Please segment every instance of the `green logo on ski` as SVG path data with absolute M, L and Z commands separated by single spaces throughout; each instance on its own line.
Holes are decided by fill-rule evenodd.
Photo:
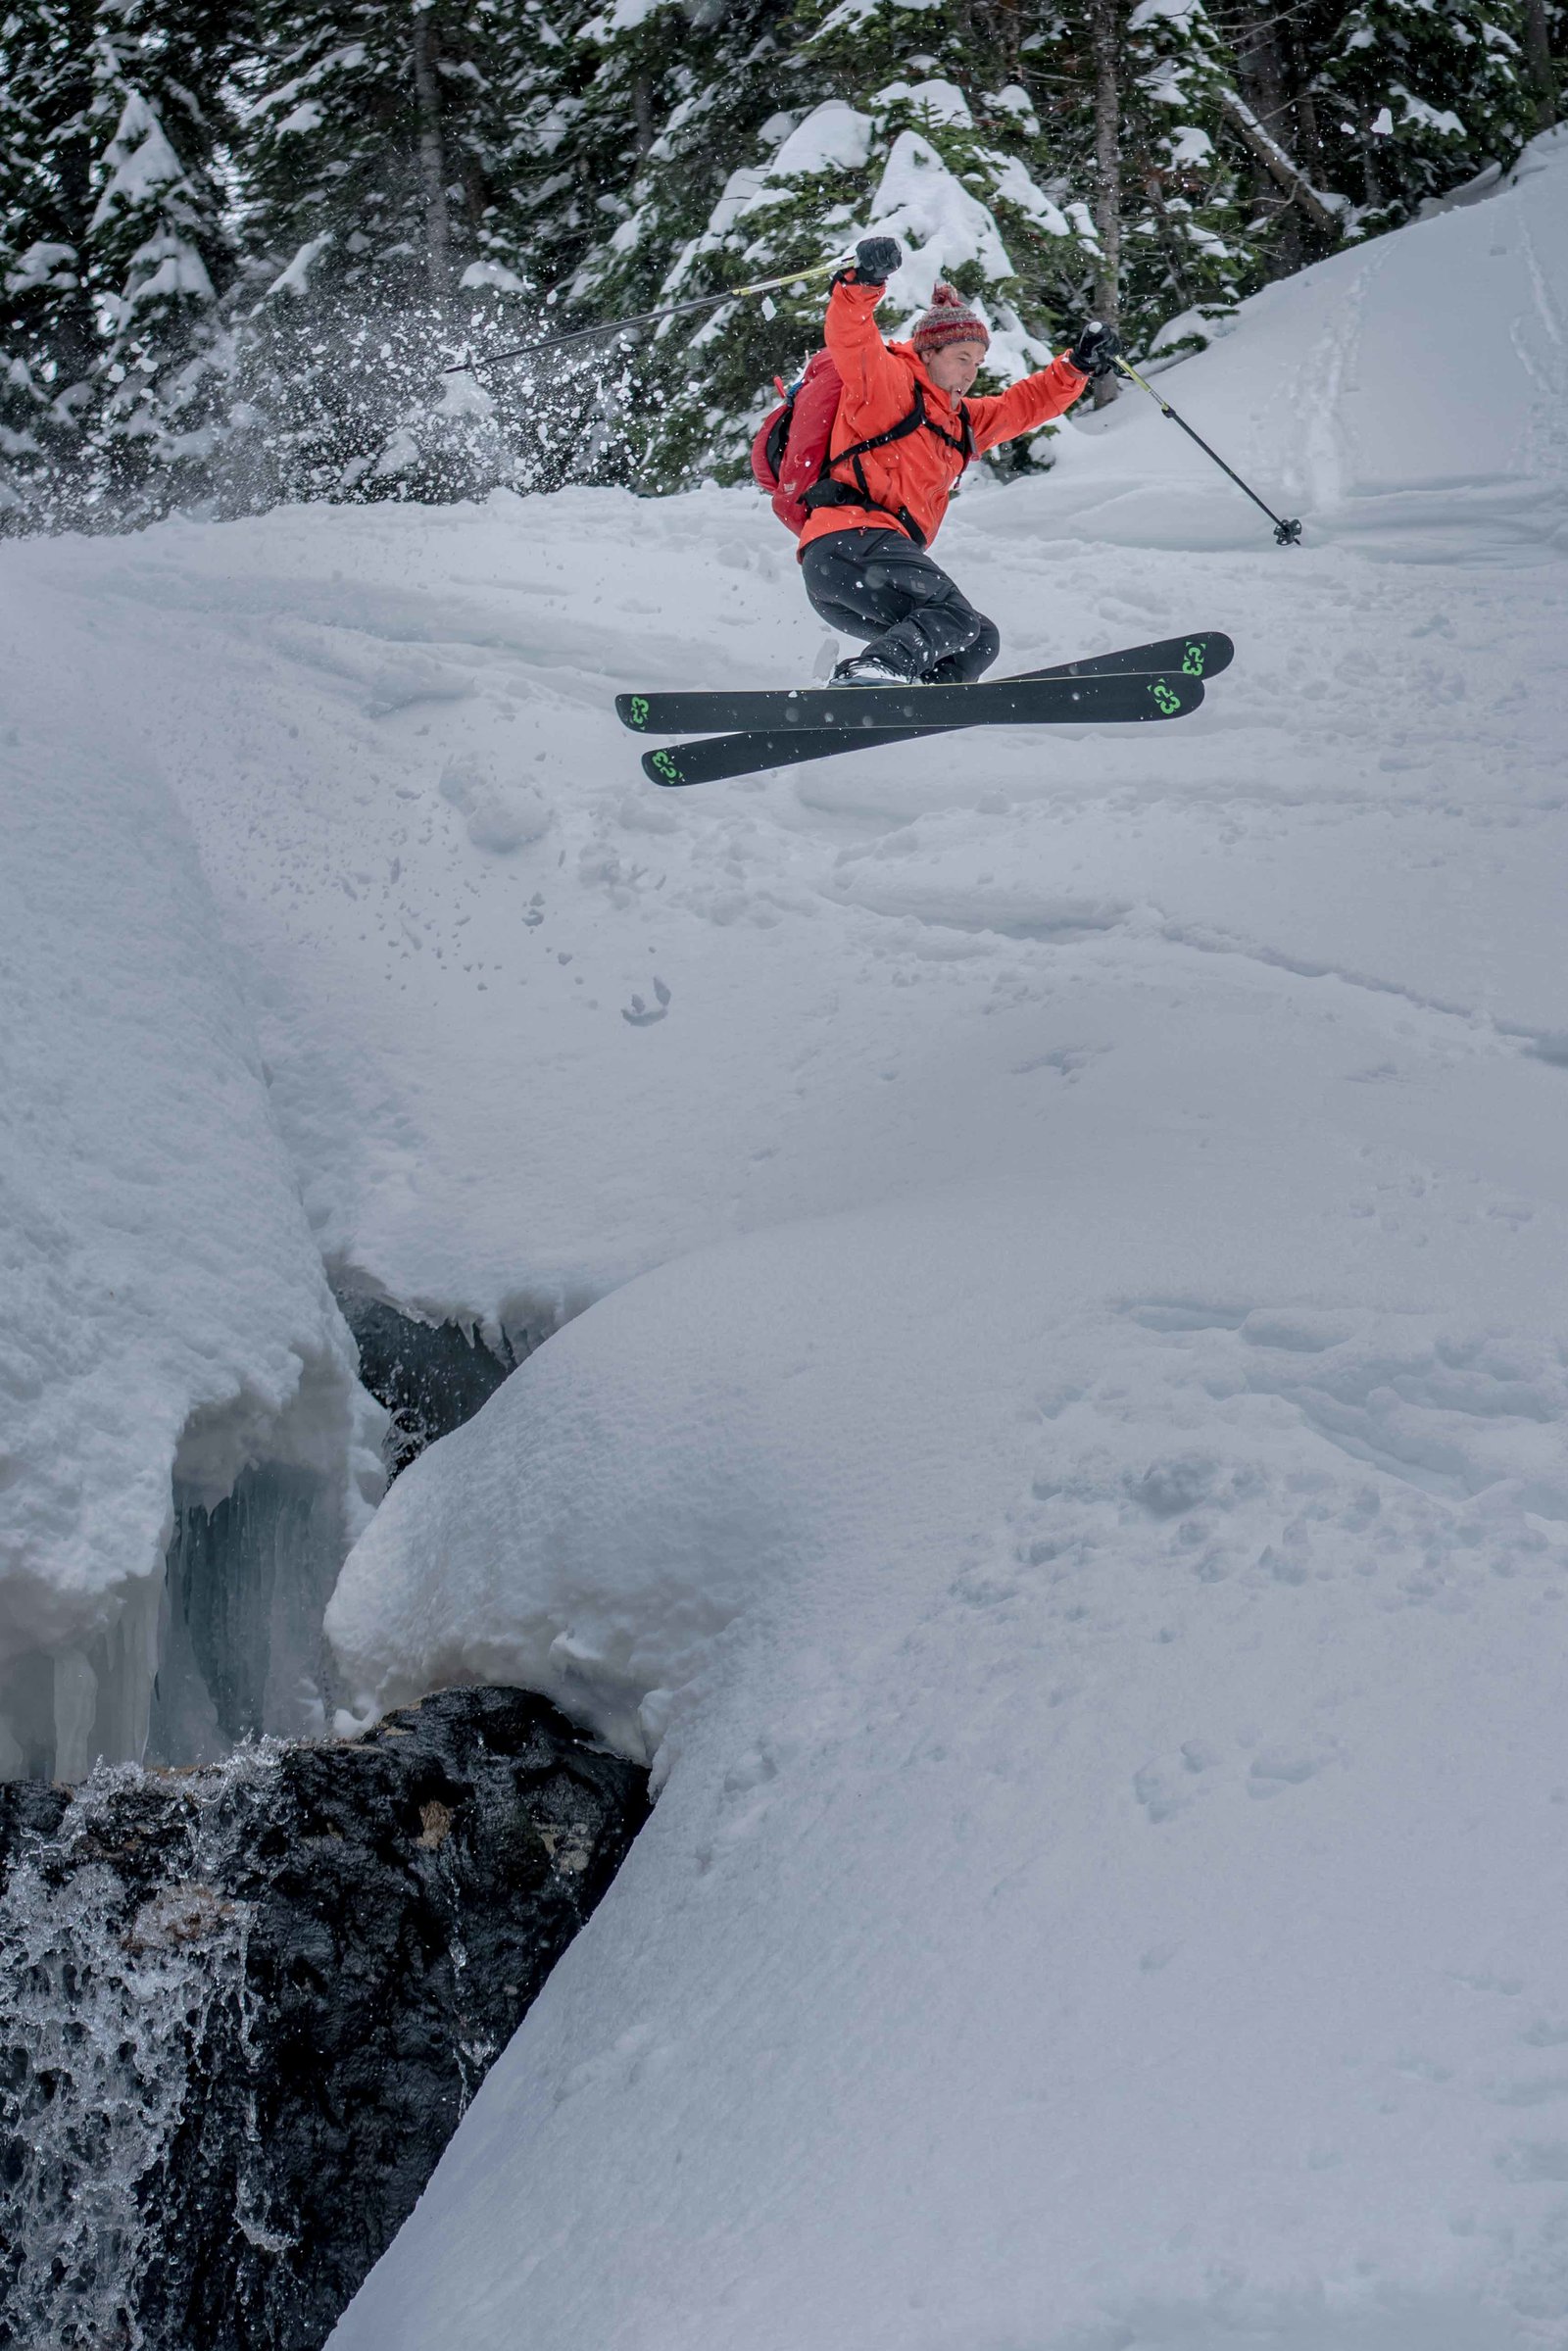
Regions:
M 1165 680 L 1159 679 L 1152 683 L 1151 690 L 1161 712 L 1166 715 L 1174 714 L 1181 710 L 1181 697 Z
M 641 728 L 646 725 L 649 712 L 649 705 L 647 699 L 640 696 L 631 696 L 628 703 L 630 721 L 633 727 Z
M 669 782 L 680 783 L 683 779 L 681 770 L 673 756 L 668 751 L 662 751 L 652 756 L 651 764 Z
M 1204 647 L 1200 640 L 1187 643 L 1182 667 L 1185 674 L 1202 677 L 1203 672 Z

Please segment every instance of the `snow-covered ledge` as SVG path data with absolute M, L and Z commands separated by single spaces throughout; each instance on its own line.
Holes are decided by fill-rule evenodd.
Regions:
M 1499 2351 L 1525 2341 L 1481 2312 L 1489 2290 L 1561 2294 L 1561 2142 L 1533 2102 L 1561 2098 L 1562 1619 L 1568 1570 L 1561 1211 L 1514 1226 L 1420 1196 L 1406 1220 L 1363 1214 L 1361 1187 L 1396 1171 L 1345 1122 L 1302 1126 L 1348 1057 L 1334 1011 L 1264 1070 L 1235 1007 L 1152 1006 L 1133 989 L 1124 1011 L 1086 990 L 1056 1015 L 1123 1038 L 1098 1112 L 1059 1118 L 1052 1170 L 755 1234 L 660 1269 L 594 1305 L 400 1480 L 351 1557 L 326 1619 L 351 1680 L 383 1703 L 443 1679 L 521 1680 L 652 1764 L 660 1799 L 619 1879 L 486 2082 L 410 2222 L 337 2328 L 333 2351 L 425 2351 L 457 2323 L 466 2350 L 678 2343 L 696 2351 L 986 2346 Z
M 272 1114 L 252 1026 L 185 824 L 157 774 L 115 726 L 116 679 L 84 677 L 72 710 L 47 695 L 44 626 L 21 598 L 9 598 L 0 724 L 0 979 L 7 1010 L 0 1036 L 0 1773 L 78 1778 L 98 1756 L 134 1759 L 146 1749 L 159 1661 L 170 1628 L 164 1570 L 179 1513 L 188 1566 L 191 1511 L 211 1513 L 242 1483 L 284 1509 L 278 1532 L 263 1539 L 276 1583 L 267 1628 L 274 1671 L 259 1660 L 268 1727 L 308 1728 L 325 1693 L 309 1687 L 310 1625 L 375 1489 L 377 1413 L 358 1386 L 354 1347 L 328 1290 Z M 178 1757 L 201 1706 L 186 1675 L 164 1727 Z

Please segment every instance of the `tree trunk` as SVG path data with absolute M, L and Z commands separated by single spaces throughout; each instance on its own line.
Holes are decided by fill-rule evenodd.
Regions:
M 1095 217 L 1101 251 L 1095 293 L 1097 315 L 1114 329 L 1119 323 L 1122 215 L 1119 61 L 1120 0 L 1092 0 L 1091 25 L 1095 73 Z M 1114 374 L 1096 378 L 1092 397 L 1096 408 L 1106 406 L 1116 397 L 1116 380 Z
M 1236 41 L 1236 64 L 1241 92 L 1252 114 L 1278 135 L 1293 138 L 1285 52 L 1280 24 L 1270 8 L 1258 8 Z M 1278 225 L 1278 262 L 1282 273 L 1291 274 L 1308 258 L 1301 245 L 1298 217 L 1287 203 Z M 1248 139 L 1252 165 L 1254 202 L 1261 208 L 1276 206 L 1280 179 L 1263 153 Z
M 1007 80 L 1016 80 L 1019 74 L 1021 54 L 1021 0 L 996 0 L 995 14 L 1002 73 Z
M 1361 152 L 1364 193 L 1364 200 L 1369 210 L 1375 212 L 1381 208 L 1385 199 L 1376 152 L 1376 139 L 1370 127 L 1372 118 L 1370 116 L 1360 124 L 1359 141 Z
M 1538 129 L 1550 128 L 1557 117 L 1555 77 L 1550 48 L 1545 0 L 1525 0 L 1525 47 L 1531 82 L 1536 94 Z
M 61 238 L 75 248 L 78 285 L 60 305 L 54 351 L 60 369 L 56 392 L 90 378 L 98 357 L 99 339 L 88 270 L 89 224 L 97 196 L 91 180 L 95 150 L 90 115 L 93 92 L 92 67 L 99 27 L 93 0 L 71 0 L 66 12 L 71 63 L 61 100 L 74 110 L 52 145 L 52 159 L 61 192 Z
M 1298 21 L 1293 19 L 1289 27 L 1289 47 L 1294 87 L 1293 108 L 1298 131 L 1297 153 L 1304 157 L 1308 174 L 1321 173 L 1324 168 L 1324 154 L 1312 79 Z
M 433 19 L 434 0 L 414 0 L 412 56 L 418 128 L 418 160 L 425 206 L 426 257 L 431 292 L 441 300 L 451 288 L 451 227 L 436 59 L 436 39 Z
M 1274 183 L 1302 210 L 1312 222 L 1327 235 L 1338 235 L 1340 227 L 1339 208 L 1344 201 L 1313 188 L 1287 151 L 1269 133 L 1238 93 L 1223 89 L 1219 100 L 1223 113 Z
M 1150 167 L 1144 181 L 1145 196 L 1155 222 L 1158 242 L 1166 263 L 1171 292 L 1173 313 L 1180 314 L 1193 307 L 1193 296 L 1187 281 L 1186 259 L 1180 242 L 1172 228 L 1160 171 L 1154 167 Z

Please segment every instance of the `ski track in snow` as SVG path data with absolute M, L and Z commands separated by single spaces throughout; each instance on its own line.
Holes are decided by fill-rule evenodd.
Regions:
M 618 688 L 809 678 L 820 642 L 784 540 L 750 491 L 643 502 L 601 491 L 427 513 L 389 505 L 0 549 L 0 594 L 27 606 L 41 673 L 99 680 L 105 729 L 176 798 L 242 972 L 275 1119 L 324 1260 L 412 1305 L 556 1338 L 399 1484 L 349 1562 L 331 1624 L 368 1706 L 463 1677 L 518 1677 L 657 1763 L 663 1795 L 624 1873 L 481 2092 L 412 2223 L 338 2329 L 339 2351 L 546 2345 L 559 2351 L 1565 2351 L 1568 2278 L 1562 1608 L 1568 1592 L 1568 965 L 1563 957 L 1568 138 L 1538 141 L 1513 187 L 1268 290 L 1222 344 L 1167 380 L 1182 411 L 1307 530 L 1295 552 L 1136 397 L 1062 440 L 1049 480 L 965 492 L 940 553 L 1003 627 L 1007 669 L 1206 626 L 1239 648 L 1199 714 L 1164 729 L 964 734 L 679 794 L 651 789 L 609 707 Z

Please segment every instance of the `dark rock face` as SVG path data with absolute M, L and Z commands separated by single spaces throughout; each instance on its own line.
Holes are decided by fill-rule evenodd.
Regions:
M 389 1478 L 394 1478 L 426 1446 L 472 1417 L 530 1348 L 525 1342 L 520 1354 L 503 1339 L 503 1353 L 494 1352 L 477 1334 L 453 1323 L 426 1323 L 400 1311 L 385 1300 L 341 1293 L 338 1299 L 360 1350 L 362 1380 L 368 1391 L 393 1416 L 383 1449 Z
M 647 1812 L 645 1774 L 596 1747 L 540 1698 L 492 1688 L 447 1692 L 386 1720 L 361 1741 L 251 1748 L 213 1768 L 183 1773 L 102 1772 L 78 1791 L 23 1783 L 0 1788 L 0 2177 L 8 2223 L 0 2237 L 0 2345 L 32 2351 L 122 2345 L 125 2351 L 315 2351 L 411 2209 L 480 2080 L 607 1886 Z

